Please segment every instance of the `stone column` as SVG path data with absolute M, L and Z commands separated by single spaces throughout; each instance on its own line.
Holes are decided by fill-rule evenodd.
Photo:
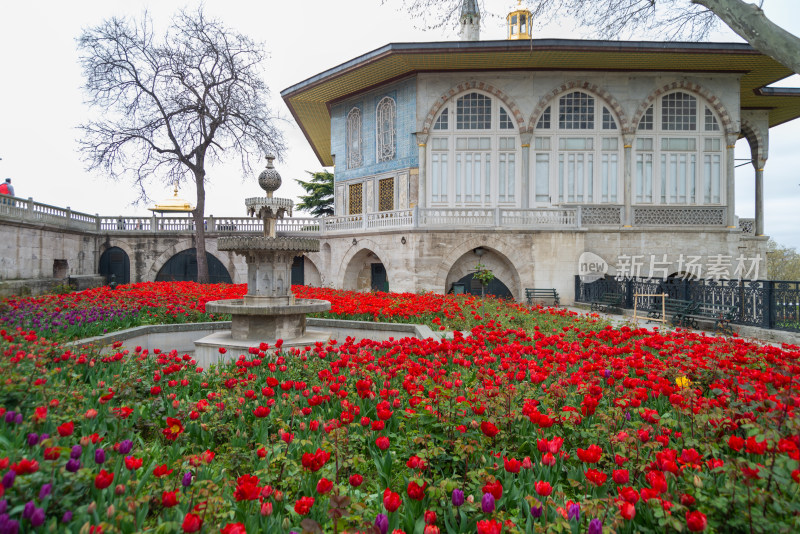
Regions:
M 524 210 L 530 208 L 530 144 L 533 136 L 532 132 L 525 132 L 520 134 L 521 152 L 521 191 L 522 199 L 521 206 Z
M 755 236 L 764 236 L 764 214 L 763 191 L 763 175 L 765 160 L 754 161 L 755 171 Z
M 735 156 L 734 154 L 735 144 L 739 134 L 727 134 L 726 159 L 726 193 L 727 219 L 726 223 L 728 228 L 735 228 Z
M 632 155 L 632 146 L 634 139 L 634 134 L 627 133 L 623 135 L 624 148 L 623 165 L 623 200 L 624 206 L 622 214 L 623 218 L 622 222 L 624 227 L 632 227 L 632 170 L 633 166 Z
M 418 161 L 419 165 L 418 176 L 418 200 L 417 205 L 422 208 L 426 207 L 427 196 L 426 195 L 427 182 L 426 167 L 426 146 L 428 138 L 428 134 L 417 133 L 416 135 L 418 147 Z

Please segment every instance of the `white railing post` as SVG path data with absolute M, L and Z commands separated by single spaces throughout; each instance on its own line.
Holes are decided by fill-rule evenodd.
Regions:
M 420 210 L 419 205 L 415 205 L 412 212 L 412 225 L 415 229 L 420 227 Z
M 95 226 L 96 230 L 100 231 L 101 229 L 101 219 L 99 215 L 100 214 L 95 214 Z
M 581 228 L 582 220 L 581 222 L 582 216 L 582 206 L 578 205 L 580 206 L 577 206 L 576 215 L 576 219 L 575 223 L 577 228 Z
M 34 217 L 34 201 L 32 197 L 29 197 L 27 201 L 27 214 L 26 214 L 28 219 L 33 219 Z
M 215 220 L 213 214 L 207 218 L 208 222 L 208 232 L 215 232 L 216 227 Z
M 501 216 L 500 209 L 501 208 L 497 207 L 494 210 L 494 226 L 496 227 L 500 227 L 501 225 Z
M 153 212 L 151 218 L 151 227 L 150 229 L 153 233 L 157 231 L 157 217 L 155 213 L 156 212 Z

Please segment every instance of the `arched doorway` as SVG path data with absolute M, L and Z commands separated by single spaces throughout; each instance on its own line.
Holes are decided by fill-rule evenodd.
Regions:
M 500 298 L 512 299 L 513 295 L 509 289 L 502 281 L 497 278 L 493 279 L 486 287 L 482 293 L 482 286 L 479 280 L 474 278 L 474 273 L 470 273 L 457 280 L 453 285 L 451 291 L 461 293 L 467 293 L 478 296 L 484 295 L 487 296 L 493 296 Z
M 118 247 L 110 247 L 103 252 L 100 258 L 98 270 L 99 274 L 105 277 L 107 283 L 111 283 L 113 275 L 113 281 L 119 284 L 126 284 L 130 283 L 130 261 L 126 252 L 122 249 Z
M 163 265 L 156 276 L 155 281 L 197 281 L 197 260 L 195 248 L 191 248 L 176 254 Z M 223 264 L 214 256 L 206 252 L 210 283 L 232 283 L 232 279 L 229 273 Z
M 344 272 L 343 288 L 348 290 L 363 291 L 389 291 L 389 283 L 387 271 L 381 259 L 372 251 L 368 249 L 362 249 L 351 258 Z
M 479 246 L 461 255 L 450 267 L 445 282 L 444 293 L 467 293 L 480 296 L 482 292 L 481 284 L 474 276 L 478 269 L 488 269 L 494 274 L 494 278 L 483 291 L 483 295 L 491 295 L 500 298 L 515 299 L 515 294 L 511 288 L 519 286 L 519 275 L 516 269 L 507 256 L 497 250 L 487 246 Z
M 304 274 L 305 268 L 305 256 L 296 256 L 293 261 L 291 269 L 291 285 L 305 285 L 305 278 Z

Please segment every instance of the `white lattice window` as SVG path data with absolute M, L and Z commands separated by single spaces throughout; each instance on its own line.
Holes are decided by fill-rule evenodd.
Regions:
M 363 164 L 361 127 L 362 123 L 361 112 L 359 108 L 355 107 L 350 110 L 347 116 L 346 130 L 347 146 L 347 168 L 350 169 L 359 167 Z
M 595 101 L 593 97 L 585 93 L 579 92 L 573 92 L 559 98 L 559 129 L 594 129 L 595 113 L 594 105 Z
M 395 145 L 395 134 L 396 102 L 390 97 L 384 97 L 378 104 L 376 110 L 376 153 L 378 162 L 389 161 L 394 159 L 396 150 Z
M 663 96 L 647 109 L 640 121 L 638 131 L 644 135 L 637 138 L 634 144 L 634 202 L 643 204 L 686 205 L 720 204 L 723 198 L 723 187 L 725 172 L 725 160 L 721 153 L 724 141 L 718 118 L 712 108 L 693 95 L 676 90 Z
M 652 131 L 654 127 L 654 115 L 653 106 L 649 106 L 640 120 L 638 128 L 639 130 L 648 131 Z
M 513 129 L 514 126 L 511 118 L 508 114 L 505 109 L 501 107 L 500 110 L 499 117 L 500 125 L 500 129 Z
M 497 98 L 476 91 L 458 95 L 444 103 L 438 116 L 434 118 L 430 138 L 426 146 L 427 154 L 428 200 L 432 206 L 473 207 L 490 207 L 500 205 L 514 207 L 520 207 L 521 175 L 521 148 L 515 120 L 508 107 Z
M 672 131 L 676 130 L 685 131 L 693 131 L 697 129 L 697 99 L 690 94 L 679 92 L 675 92 L 664 96 L 661 103 L 662 109 L 662 129 Z
M 535 129 L 549 129 L 551 124 L 551 108 L 549 105 L 540 116 L 536 124 Z
M 534 137 L 531 172 L 533 185 L 530 201 L 533 205 L 546 206 L 552 203 L 576 204 L 619 203 L 622 196 L 622 140 L 619 134 L 619 120 L 608 105 L 596 96 L 582 91 L 574 91 L 559 97 L 548 105 L 537 119 L 535 131 L 544 130 L 548 135 Z
M 491 129 L 491 114 L 492 102 L 490 98 L 480 93 L 470 93 L 457 99 L 456 106 L 456 127 L 458 130 Z
M 434 124 L 433 130 L 448 130 L 449 126 L 449 115 L 448 108 L 444 108 L 439 117 Z

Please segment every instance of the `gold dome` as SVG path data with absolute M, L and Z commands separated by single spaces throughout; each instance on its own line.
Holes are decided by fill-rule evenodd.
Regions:
M 190 212 L 194 210 L 194 207 L 186 200 L 178 197 L 178 188 L 176 183 L 174 189 L 174 193 L 173 197 L 158 202 L 154 207 L 148 208 L 150 211 L 163 213 L 168 212 Z
M 507 15 L 507 26 L 508 30 L 507 37 L 508 40 L 517 40 L 532 39 L 530 27 L 531 17 L 531 12 L 526 9 L 521 8 L 521 0 L 518 0 L 518 9 L 512 12 Z

